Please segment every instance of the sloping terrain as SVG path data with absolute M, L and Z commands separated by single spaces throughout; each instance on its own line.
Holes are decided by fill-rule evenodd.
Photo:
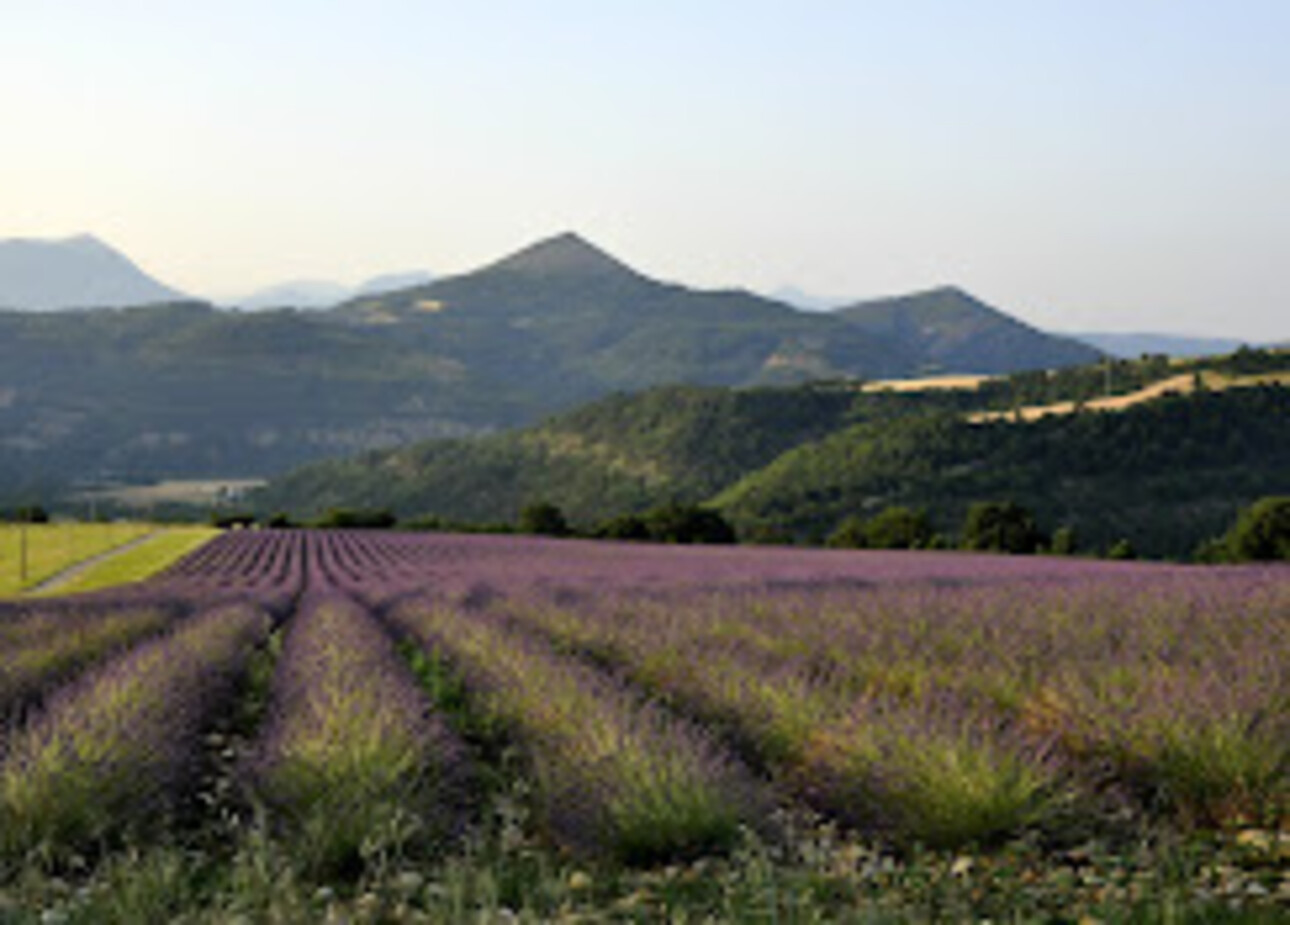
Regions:
M 989 306 L 956 287 L 945 287 L 925 292 L 864 302 L 838 310 L 835 315 L 874 337 L 899 345 L 914 357 L 919 370 L 929 373 L 1005 373 L 1029 369 L 1061 367 L 1095 362 L 1101 354 L 1098 349 L 1076 340 L 1044 333 Z
M 0 489 L 0 497 L 42 495 L 73 482 L 82 486 L 172 479 L 257 478 L 306 462 L 436 438 L 480 434 L 534 423 L 545 416 L 609 394 L 667 384 L 749 386 L 908 375 L 926 366 L 917 337 L 867 329 L 839 315 L 804 312 L 744 291 L 698 291 L 649 279 L 575 235 L 560 235 L 478 271 L 400 290 L 360 297 L 330 311 L 230 312 L 191 302 L 138 308 L 50 313 L 0 312 L 0 472 L 13 474 Z M 1042 348 L 1042 334 L 1009 347 L 1006 368 L 1044 366 L 1062 357 Z M 994 372 L 998 363 L 984 352 L 979 372 Z
M 166 302 L 184 298 L 182 294 L 147 275 L 122 254 L 89 234 L 56 241 L 21 239 L 0 240 L 0 308 L 34 310 L 98 307 L 118 307 Z
M 1126 537 L 1141 553 L 1185 557 L 1203 540 L 1221 534 L 1239 510 L 1261 496 L 1290 493 L 1290 388 L 1272 385 L 1164 396 L 1114 413 L 1091 412 L 1043 417 L 1027 424 L 1006 419 L 977 423 L 943 413 L 886 424 L 859 424 L 788 452 L 762 470 L 750 474 L 720 494 L 714 503 L 744 529 L 762 526 L 820 539 L 850 514 L 869 515 L 896 503 L 926 509 L 939 530 L 956 532 L 970 503 L 986 500 L 1014 500 L 1034 511 L 1045 530 L 1070 525 L 1086 545 L 1099 549 Z

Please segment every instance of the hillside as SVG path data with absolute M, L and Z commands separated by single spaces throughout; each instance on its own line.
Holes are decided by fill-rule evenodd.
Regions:
M 634 396 L 615 395 L 525 430 L 481 438 L 433 442 L 348 460 L 326 461 L 304 467 L 272 482 L 255 503 L 264 511 L 288 510 L 299 516 L 312 516 L 333 506 L 390 507 L 406 515 L 430 514 L 471 521 L 510 521 L 522 506 L 538 498 L 556 502 L 575 520 L 590 522 L 615 512 L 642 509 L 668 500 L 701 501 L 746 473 L 770 462 L 786 450 L 836 430 L 852 417 L 855 397 L 849 391 L 805 388 L 736 390 L 693 387 L 664 387 Z
M 1106 372 L 1097 366 L 1041 377 L 1028 373 L 989 380 L 976 389 L 870 392 L 846 385 L 751 389 L 667 388 L 602 400 L 524 430 L 489 437 L 444 441 L 308 466 L 272 482 L 256 504 L 309 517 L 329 507 L 391 507 L 403 516 L 432 515 L 477 522 L 512 521 L 520 507 L 537 499 L 553 502 L 581 525 L 674 500 L 714 503 L 749 534 L 785 535 L 819 540 L 850 514 L 872 513 L 894 503 L 927 508 L 941 531 L 956 530 L 969 503 L 996 498 L 1020 501 L 1036 511 L 1047 528 L 1072 525 L 1089 545 L 1103 547 L 1125 536 L 1146 554 L 1181 556 L 1228 524 L 1237 509 L 1261 495 L 1290 492 L 1290 391 L 1276 382 L 1290 361 L 1288 354 L 1246 352 L 1207 360 L 1201 378 L 1229 386 L 1185 395 L 1150 386 L 1134 403 L 1119 401 L 1116 412 L 1084 410 L 1033 421 L 1012 413 L 973 421 L 985 408 L 1017 408 L 1031 395 L 1077 395 Z M 1153 361 L 1115 363 L 1115 374 L 1125 383 L 1165 381 L 1176 366 Z
M 945 287 L 924 292 L 891 298 L 863 302 L 835 311 L 836 316 L 870 335 L 901 346 L 914 360 L 918 369 L 928 373 L 1005 373 L 1028 369 L 1061 367 L 1095 362 L 1101 354 L 1098 349 L 1072 339 L 1044 333 L 997 310 L 955 287 Z
M 245 478 L 273 475 L 300 463 L 436 438 L 480 434 L 531 424 L 548 415 L 604 396 L 668 383 L 743 387 L 907 375 L 925 366 L 917 337 L 890 338 L 829 314 L 803 312 L 746 291 L 700 291 L 651 279 L 573 234 L 545 240 L 474 272 L 352 300 L 330 311 L 231 312 L 193 303 L 51 313 L 0 312 L 0 470 L 20 474 L 0 487 L 0 496 L 35 492 L 30 473 L 39 473 L 44 486 L 169 479 Z M 1008 366 L 1047 366 L 1052 353 L 1024 354 L 1042 338 L 1007 358 Z
M 0 308 L 39 311 L 74 308 L 131 306 L 173 301 L 184 298 L 182 294 L 147 275 L 122 254 L 93 236 L 83 235 L 62 240 L 0 239 Z
M 872 514 L 894 503 L 926 509 L 940 530 L 955 531 L 972 501 L 1013 499 L 1034 511 L 1046 529 L 1068 524 L 1087 545 L 1101 548 L 1127 537 L 1139 551 L 1158 556 L 1187 556 L 1201 540 L 1222 533 L 1239 509 L 1261 496 L 1290 493 L 1290 388 L 1271 385 L 1163 397 L 1116 412 L 1084 412 L 1020 423 L 1004 420 L 972 423 L 957 415 L 934 413 L 890 423 L 856 425 L 789 452 L 720 493 L 714 503 L 745 530 L 768 525 L 800 536 L 823 537 L 849 514 Z

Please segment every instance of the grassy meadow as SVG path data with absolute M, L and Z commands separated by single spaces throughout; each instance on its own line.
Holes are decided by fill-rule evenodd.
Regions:
M 156 530 L 154 526 L 138 522 L 88 523 L 55 523 L 26 524 L 0 523 L 0 596 L 20 593 L 54 576 L 77 563 L 134 541 Z
M 943 553 L 684 547 L 506 537 L 283 530 L 228 533 L 130 589 L 7 604 L 0 612 L 0 715 L 0 921 L 1119 921 L 1152 922 L 1280 921 L 1290 914 L 1290 579 L 1285 567 L 1197 567 Z

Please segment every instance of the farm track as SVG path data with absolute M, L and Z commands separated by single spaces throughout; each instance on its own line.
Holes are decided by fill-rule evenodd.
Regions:
M 84 559 L 33 586 L 24 590 L 24 596 L 33 596 L 55 594 L 61 589 L 71 585 L 84 574 L 98 565 L 129 552 L 156 538 L 160 533 L 155 531 L 135 538 L 121 545 Z

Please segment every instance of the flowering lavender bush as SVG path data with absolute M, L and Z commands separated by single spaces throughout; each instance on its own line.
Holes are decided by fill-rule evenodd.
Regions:
M 262 612 L 245 605 L 217 607 L 180 625 L 173 633 L 137 647 L 110 661 L 77 682 L 54 693 L 43 708 L 9 742 L 0 773 L 0 853 L 11 855 L 37 849 L 54 854 L 92 842 L 140 814 L 159 810 L 174 801 L 197 756 L 199 734 L 228 694 L 251 646 L 268 632 L 268 620 Z
M 332 592 L 308 595 L 290 624 L 273 686 L 270 721 L 250 771 L 254 794 L 287 819 L 310 869 L 339 872 L 358 867 L 365 854 L 401 849 L 411 838 L 442 836 L 451 822 L 453 804 L 460 802 L 464 760 L 461 746 L 432 711 L 410 670 L 399 658 L 389 637 L 369 613 L 350 599 Z
M 162 607 L 139 606 L 107 610 L 89 608 L 66 611 L 59 609 L 37 609 L 23 616 L 0 621 L 0 718 L 16 710 L 66 676 L 108 654 L 161 629 L 169 623 L 172 614 Z M 3 736 L 3 726 L 0 722 L 0 740 Z
M 463 672 L 468 687 L 476 692 L 478 708 L 506 725 L 529 749 L 549 824 L 559 839 L 582 848 L 608 850 L 625 859 L 638 861 L 729 846 L 739 823 L 751 821 L 756 803 L 740 771 L 695 729 L 646 705 L 601 674 L 555 654 L 539 644 L 507 630 L 503 623 L 482 613 L 467 613 L 455 608 L 412 603 L 398 610 L 394 621 Z

